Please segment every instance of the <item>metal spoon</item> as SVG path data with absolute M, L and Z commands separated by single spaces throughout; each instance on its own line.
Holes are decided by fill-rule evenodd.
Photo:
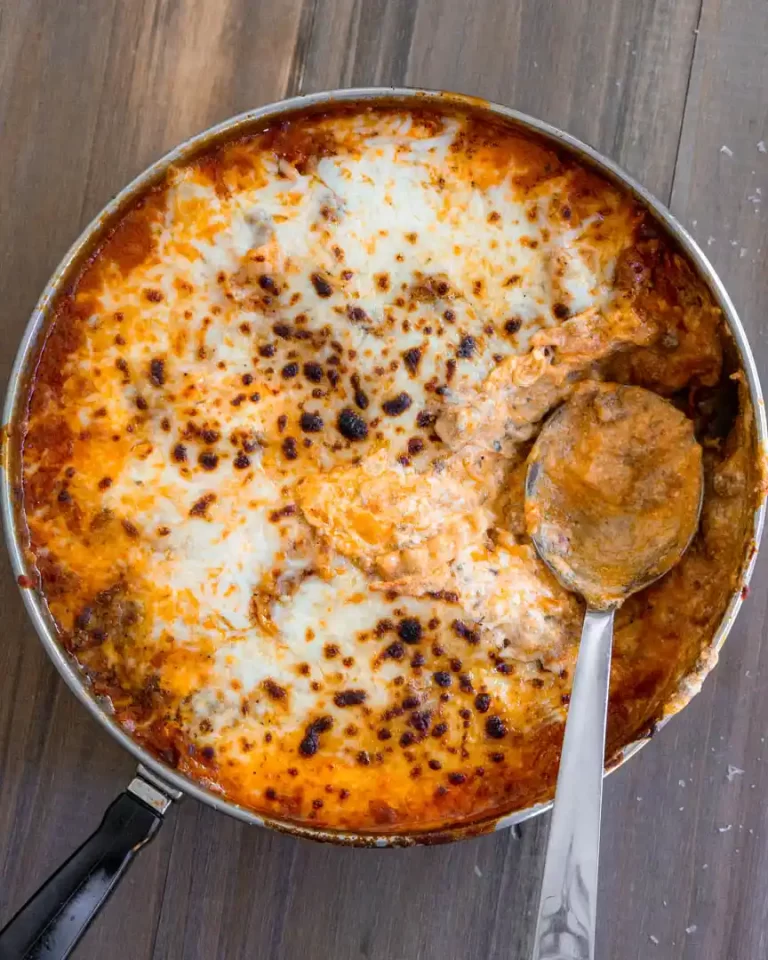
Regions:
M 626 598 L 668 572 L 681 558 L 698 528 L 703 492 L 702 451 L 694 437 L 693 423 L 668 402 L 641 388 L 610 384 L 586 383 L 547 421 L 530 453 L 526 482 L 526 524 L 537 551 L 566 589 L 583 595 L 587 604 L 565 732 L 548 843 L 532 960 L 594 960 L 595 928 L 602 787 L 614 613 Z

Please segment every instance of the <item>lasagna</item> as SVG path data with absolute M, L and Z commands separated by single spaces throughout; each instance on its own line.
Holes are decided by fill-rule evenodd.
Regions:
M 609 758 L 647 732 L 707 655 L 708 645 L 739 576 L 753 505 L 751 417 L 721 318 L 704 286 L 636 200 L 544 141 L 471 108 L 413 109 L 393 103 L 300 114 L 209 148 L 171 169 L 111 224 L 66 294 L 55 303 L 31 392 L 23 451 L 23 496 L 31 556 L 62 643 L 129 735 L 179 771 L 268 819 L 344 831 L 405 834 L 485 821 L 552 796 L 583 610 L 540 562 L 526 533 L 522 498 L 526 457 L 545 417 L 586 379 L 638 384 L 669 398 L 693 421 L 705 452 L 706 492 L 700 532 L 678 568 L 626 604 L 617 617 L 609 725 Z

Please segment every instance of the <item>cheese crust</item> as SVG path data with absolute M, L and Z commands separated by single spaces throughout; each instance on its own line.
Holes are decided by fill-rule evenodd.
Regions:
M 752 417 L 727 356 L 724 324 L 706 289 L 634 200 L 551 146 L 473 111 L 348 107 L 300 117 L 219 146 L 179 167 L 126 211 L 58 304 L 32 389 L 24 448 L 24 503 L 32 553 L 63 642 L 129 733 L 168 763 L 232 800 L 269 816 L 334 829 L 383 832 L 424 831 L 496 816 L 549 797 L 553 788 L 583 610 L 539 561 L 525 533 L 522 508 L 525 458 L 545 416 L 585 379 L 641 384 L 670 398 L 693 420 L 704 449 L 707 485 L 701 531 L 679 568 L 623 607 L 617 620 L 609 727 L 609 754 L 644 734 L 705 651 L 740 573 L 754 497 Z

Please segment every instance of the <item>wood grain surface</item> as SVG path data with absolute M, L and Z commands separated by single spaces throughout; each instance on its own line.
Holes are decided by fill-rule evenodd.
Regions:
M 757 144 L 768 139 L 768 22 L 765 0 L 167 0 L 4 0 L 0 7 L 0 374 L 5 382 L 23 326 L 49 273 L 81 228 L 125 182 L 176 142 L 229 115 L 295 93 L 348 85 L 403 84 L 455 89 L 505 102 L 568 129 L 614 158 L 666 202 L 704 245 L 739 308 L 762 370 L 768 361 L 768 155 Z M 79 960 L 213 960 L 235 958 L 282 960 L 527 960 L 546 832 L 546 818 L 524 825 L 520 840 L 511 831 L 449 847 L 398 851 L 356 851 L 317 845 L 249 828 L 186 800 L 137 862 L 76 953 Z M 599 960 L 763 960 L 768 952 L 768 645 L 763 643 L 768 599 L 768 550 L 756 569 L 753 590 L 715 671 L 696 700 L 606 786 L 600 910 Z M 49 664 L 26 618 L 5 562 L 0 577 L 3 641 L 0 645 L 0 923 L 97 824 L 106 805 L 131 777 L 134 763 L 83 713 Z

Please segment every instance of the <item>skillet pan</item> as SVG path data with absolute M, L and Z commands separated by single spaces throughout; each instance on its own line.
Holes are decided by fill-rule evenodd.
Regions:
M 592 148 L 544 122 L 497 104 L 442 92 L 396 88 L 367 88 L 333 91 L 290 99 L 239 115 L 188 140 L 146 170 L 116 196 L 88 226 L 63 259 L 44 290 L 24 333 L 10 378 L 3 417 L 4 431 L 0 477 L 0 502 L 7 546 L 26 609 L 52 662 L 74 694 L 105 730 L 138 760 L 137 775 L 107 810 L 99 827 L 0 931 L 0 960 L 60 960 L 67 957 L 141 849 L 155 836 L 172 805 L 186 795 L 250 824 L 275 829 L 306 838 L 349 845 L 379 847 L 446 842 L 510 827 L 548 810 L 552 803 L 541 803 L 490 820 L 423 833 L 386 834 L 337 832 L 265 818 L 186 778 L 135 742 L 111 715 L 109 703 L 95 696 L 75 661 L 62 649 L 26 550 L 26 534 L 21 501 L 21 434 L 31 382 L 51 319 L 51 306 L 73 281 L 85 259 L 133 201 L 163 177 L 170 165 L 181 163 L 218 142 L 251 133 L 299 112 L 319 110 L 341 103 L 394 103 L 404 107 L 459 106 L 476 110 L 541 137 L 635 197 L 652 214 L 661 229 L 685 255 L 710 292 L 730 332 L 749 394 L 759 450 L 766 449 L 766 421 L 759 379 L 745 333 L 725 289 L 701 250 L 679 222 L 639 184 Z M 691 675 L 654 728 L 658 729 L 691 698 L 712 665 L 734 622 L 752 572 L 764 518 L 765 504 L 762 499 L 755 510 L 749 542 L 745 546 L 741 577 L 711 643 L 711 655 L 697 675 Z M 623 748 L 607 765 L 608 772 L 625 762 L 648 741 L 646 736 Z

